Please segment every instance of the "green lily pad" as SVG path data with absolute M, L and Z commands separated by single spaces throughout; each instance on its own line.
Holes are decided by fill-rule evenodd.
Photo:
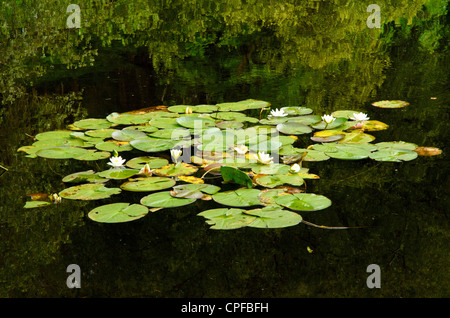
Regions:
M 92 137 L 97 138 L 101 138 L 105 139 L 107 138 L 111 138 L 113 132 L 117 131 L 117 129 L 109 128 L 105 128 L 101 129 L 98 129 L 85 131 L 85 134 Z
M 170 193 L 170 191 L 162 191 L 164 192 L 159 192 L 148 195 L 142 198 L 140 201 L 141 204 L 146 206 L 158 208 L 170 208 L 183 206 L 187 205 L 196 201 L 196 199 L 186 198 L 181 198 L 173 197 Z
M 242 122 L 238 121 L 221 121 L 217 123 L 216 122 L 216 127 L 217 127 L 221 129 L 238 129 L 243 127 L 244 125 Z
M 375 137 L 371 135 L 365 133 L 361 131 L 356 131 L 354 132 L 346 133 L 343 138 L 339 140 L 339 143 L 351 143 L 355 144 L 360 143 L 358 144 L 364 143 L 368 143 L 376 139 L 375 138 Z
M 349 119 L 340 117 L 338 118 L 337 118 L 332 122 L 328 124 L 326 122 L 322 121 L 316 124 L 314 124 L 311 126 L 312 128 L 320 130 L 325 129 L 334 129 L 347 122 L 347 120 Z
M 149 120 L 148 116 L 141 114 L 121 113 L 123 114 L 115 113 L 110 113 L 106 118 L 107 122 L 113 123 L 117 125 L 135 125 L 140 124 L 147 123 Z
M 219 192 L 213 195 L 212 197 L 215 202 L 228 206 L 237 207 L 247 207 L 257 205 L 262 205 L 258 198 L 259 193 L 260 195 L 260 190 L 254 189 L 238 189 L 236 190 L 227 191 L 223 192 Z
M 282 196 L 275 200 L 276 204 L 283 206 L 292 210 L 299 211 L 315 211 L 325 209 L 331 205 L 331 200 L 324 196 L 311 193 L 295 193 L 291 194 Z
M 135 130 L 147 133 L 152 133 L 158 131 L 158 128 L 147 123 L 145 124 L 129 126 L 128 126 L 122 129 L 126 130 Z
M 401 141 L 394 141 L 390 142 L 382 142 L 375 144 L 378 150 L 411 150 L 411 151 L 417 148 L 419 146 L 417 144 Z
M 243 213 L 245 210 L 233 208 L 220 208 L 216 209 L 212 209 L 204 211 L 196 215 L 198 215 L 208 219 L 207 224 L 211 225 L 210 229 L 214 229 L 227 230 L 236 229 L 248 226 L 250 224 L 255 221 L 257 217 L 247 214 Z
M 80 183 L 84 182 L 91 183 L 104 183 L 108 181 L 109 179 L 101 177 L 95 172 L 93 170 L 89 170 L 87 171 L 83 171 L 75 173 L 65 176 L 62 180 L 63 182 L 70 183 Z
M 287 122 L 301 124 L 306 125 L 310 125 L 315 124 L 321 122 L 321 116 L 317 115 L 304 115 L 306 116 L 290 117 L 288 118 Z
M 379 161 L 396 162 L 409 161 L 417 158 L 418 155 L 417 152 L 409 150 L 393 149 L 384 149 L 371 153 L 369 157 L 374 160 Z
M 298 122 L 287 121 L 287 122 L 276 125 L 276 129 L 282 133 L 290 135 L 297 135 L 306 134 L 312 132 L 312 128 L 309 126 L 302 124 L 296 123 Z
M 249 107 L 247 104 L 238 102 L 228 102 L 224 103 L 220 103 L 215 105 L 218 107 L 218 112 L 236 111 L 236 112 L 243 111 L 249 109 Z
M 253 184 L 253 183 L 250 177 L 245 173 L 236 168 L 227 166 L 221 166 L 220 169 L 221 174 L 224 181 L 225 182 L 232 182 L 241 185 L 245 186 L 248 188 L 252 188 Z
M 106 159 L 110 157 L 111 153 L 102 151 L 88 150 L 88 152 L 76 156 L 72 158 L 76 160 L 87 161 L 93 161 L 97 160 Z
M 382 100 L 384 101 L 379 101 L 372 103 L 373 106 L 381 108 L 401 108 L 409 106 L 409 102 L 398 100 Z
M 288 121 L 289 118 L 287 117 L 270 117 L 272 118 L 261 119 L 259 122 L 260 124 L 265 125 L 277 125 L 285 122 Z
M 169 164 L 160 168 L 154 170 L 154 174 L 161 176 L 170 176 L 170 177 L 186 175 L 190 175 L 196 172 L 197 172 L 198 168 L 192 165 L 182 162 L 178 162 L 180 163 L 173 164 Z
M 42 149 L 45 148 L 50 148 L 62 146 L 66 146 L 79 147 L 83 148 L 92 146 L 93 145 L 83 140 L 75 138 L 61 138 L 59 139 L 47 139 L 39 140 L 33 143 L 32 146 Z
M 159 152 L 168 150 L 172 149 L 176 144 L 177 146 L 177 141 L 175 140 L 153 138 L 149 139 L 145 139 L 135 140 L 130 141 L 130 145 L 134 148 L 145 152 Z
M 283 175 L 279 174 L 275 174 L 273 175 L 267 175 L 259 176 L 255 178 L 255 182 L 260 185 L 268 188 L 272 188 L 285 184 L 287 184 L 295 186 L 299 186 L 305 183 L 303 179 L 300 175 L 296 174 L 291 174 Z
M 131 159 L 130 160 L 126 162 L 126 166 L 133 169 L 140 169 L 144 167 L 147 163 L 149 165 L 150 169 L 160 168 L 168 164 L 169 162 L 167 159 L 156 157 L 142 156 L 144 157 L 138 157 Z
M 62 190 L 59 194 L 62 198 L 76 200 L 91 200 L 104 199 L 109 197 L 115 194 L 119 194 L 122 190 L 118 188 L 108 188 L 101 184 L 93 184 L 89 183 L 87 184 L 79 185 Z
M 111 135 L 112 138 L 119 141 L 129 141 L 143 139 L 149 139 L 148 135 L 144 132 L 138 130 L 128 129 L 121 129 L 123 130 L 118 130 L 113 132 Z
M 154 138 L 173 139 L 180 139 L 185 138 L 190 136 L 191 134 L 190 130 L 185 128 L 170 128 L 172 129 L 167 129 L 159 130 L 153 133 L 149 134 L 149 136 Z
M 74 147 L 68 146 L 61 146 L 59 147 L 45 148 L 38 150 L 35 154 L 40 157 L 51 159 L 70 159 L 88 153 L 88 150 L 83 148 Z
M 183 128 L 183 126 L 178 124 L 177 122 L 177 118 L 159 118 L 155 119 L 151 119 L 153 120 L 149 121 L 149 125 L 160 129 L 168 129 Z
M 282 208 L 274 207 L 264 207 L 266 208 L 257 209 L 246 211 L 243 213 L 254 216 L 257 216 L 257 218 L 247 226 L 257 228 L 283 228 L 297 225 L 302 221 L 302 217 L 298 214 L 294 212 L 283 210 Z
M 298 106 L 289 106 L 285 107 L 282 107 L 281 110 L 282 110 L 290 115 L 308 115 L 312 113 L 313 111 L 311 108 Z
M 162 177 L 148 177 L 144 178 L 138 178 L 132 181 L 126 182 L 121 185 L 120 188 L 127 191 L 140 192 L 157 191 L 169 188 L 175 185 L 176 181 L 170 178 Z
M 86 118 L 88 119 L 84 119 L 74 122 L 73 125 L 81 129 L 93 130 L 98 129 L 103 129 L 108 128 L 112 126 L 112 123 L 105 119 L 99 118 Z
M 73 131 L 69 130 L 55 130 L 57 131 L 53 131 L 43 132 L 38 134 L 34 137 L 38 140 L 53 139 L 66 139 L 70 138 Z
M 184 198 L 190 198 L 201 199 L 207 194 L 211 195 L 216 193 L 220 191 L 220 187 L 213 185 L 201 183 L 203 184 L 186 184 L 174 186 L 172 191 L 170 191 L 170 194 L 175 197 Z
M 176 119 L 176 122 L 180 125 L 184 127 L 189 128 L 202 129 L 210 127 L 214 127 L 216 123 L 213 119 L 208 118 L 196 117 L 190 117 L 184 116 L 186 117 L 180 117 Z
M 139 204 L 121 203 L 113 203 L 100 206 L 91 210 L 88 214 L 88 216 L 91 220 L 102 223 L 120 223 L 132 221 L 142 218 L 148 214 L 148 208 L 144 206 Z
M 254 166 L 250 169 L 255 173 L 258 174 L 286 174 L 290 171 L 290 166 L 285 164 L 273 164 L 267 165 L 259 164 Z
M 209 113 L 216 112 L 218 109 L 219 108 L 215 105 L 210 105 L 202 104 L 200 105 L 195 105 L 193 108 L 193 112 L 204 113 Z
M 135 169 L 117 168 L 111 168 L 111 169 L 99 172 L 98 175 L 101 177 L 109 179 L 118 179 L 116 180 L 126 179 L 131 177 L 139 173 L 139 170 Z
M 24 208 L 36 208 L 50 205 L 53 203 L 46 201 L 28 201 L 26 202 L 25 203 Z
M 113 141 L 105 141 L 107 142 L 102 142 L 95 145 L 95 147 L 99 150 L 104 151 L 113 152 L 114 150 L 118 152 L 129 151 L 133 150 L 133 148 L 130 144 L 129 142 Z

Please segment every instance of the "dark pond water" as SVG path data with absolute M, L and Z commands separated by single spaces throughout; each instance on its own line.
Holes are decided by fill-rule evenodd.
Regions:
M 447 149 L 449 133 L 449 18 L 446 1 L 377 1 L 381 13 L 380 28 L 368 27 L 367 1 L 190 1 L 106 1 L 101 5 L 93 1 L 81 1 L 81 28 L 66 28 L 67 5 L 50 1 L 13 1 L 0 5 L 1 38 L 0 50 L 1 104 L 0 113 L 1 166 L 0 189 L 0 297 L 287 297 L 449 297 L 449 254 L 448 199 L 450 183 Z M 92 222 L 86 214 L 99 203 L 64 200 L 62 204 L 36 209 L 23 209 L 28 193 L 53 193 L 63 190 L 62 176 L 96 166 L 68 160 L 27 159 L 17 148 L 31 143 L 31 137 L 40 132 L 64 128 L 75 120 L 90 117 L 102 118 L 113 112 L 123 112 L 156 105 L 209 104 L 248 99 L 266 100 L 275 108 L 295 105 L 308 106 L 319 115 L 341 109 L 357 109 L 389 125 L 389 129 L 373 133 L 377 141 L 404 141 L 442 149 L 442 155 L 400 163 L 378 162 L 373 160 L 308 162 L 306 166 L 321 178 L 307 183 L 308 191 L 327 196 L 334 204 L 325 210 L 302 214 L 306 221 L 331 226 L 365 226 L 359 229 L 331 230 L 311 227 L 303 224 L 283 229 L 262 229 L 248 228 L 226 231 L 213 231 L 197 213 L 216 206 L 213 202 L 198 202 L 186 207 L 160 211 L 128 224 L 103 224 Z M 372 101 L 395 99 L 409 101 L 410 107 L 398 109 L 382 109 L 371 106 Z M 78 264 L 81 270 L 81 288 L 67 288 L 68 264 Z M 369 288 L 366 283 L 370 263 L 380 265 L 381 288 Z M 138 201 L 141 196 L 127 193 L 127 199 Z

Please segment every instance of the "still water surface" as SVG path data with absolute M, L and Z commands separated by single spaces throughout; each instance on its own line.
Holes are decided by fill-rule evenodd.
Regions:
M 388 1 L 377 1 L 381 9 L 381 28 L 369 28 L 366 23 L 368 1 L 271 1 L 264 4 L 240 1 L 192 1 L 140 2 L 127 6 L 121 1 L 96 10 L 94 1 L 84 1 L 82 27 L 75 33 L 61 27 L 57 32 L 43 26 L 25 37 L 10 32 L 0 48 L 5 56 L 10 56 L 9 68 L 2 68 L 2 76 L 12 80 L 2 87 L 0 164 L 8 169 L 0 178 L 0 296 L 5 297 L 443 297 L 449 297 L 449 256 L 448 199 L 450 183 L 447 150 L 449 131 L 449 86 L 448 13 L 445 1 L 400 1 L 394 6 Z M 76 120 L 88 117 L 103 118 L 109 114 L 158 105 L 208 104 L 247 99 L 268 100 L 274 108 L 297 105 L 311 107 L 317 115 L 341 109 L 357 109 L 389 125 L 389 129 L 373 133 L 377 142 L 400 140 L 443 149 L 441 156 L 423 157 L 404 163 L 379 163 L 374 160 L 309 162 L 306 166 L 321 178 L 307 183 L 308 191 L 327 196 L 334 204 L 325 210 L 301 214 L 306 221 L 331 226 L 366 226 L 362 229 L 330 230 L 310 227 L 303 224 L 283 229 L 263 229 L 245 228 L 229 231 L 213 231 L 196 213 L 217 206 L 212 202 L 197 202 L 186 207 L 160 211 L 128 224 L 101 224 L 90 221 L 85 215 L 99 203 L 75 201 L 38 209 L 22 209 L 28 193 L 55 193 L 64 188 L 60 178 L 74 172 L 88 170 L 85 163 L 25 158 L 16 148 L 30 143 L 30 137 L 42 131 L 61 129 Z M 81 289 L 69 289 L 66 285 L 68 264 L 78 264 L 81 270 Z M 379 264 L 381 272 L 381 288 L 368 289 L 366 282 L 369 264 Z M 381 109 L 371 106 L 372 101 L 397 99 L 409 101 L 411 106 L 401 109 Z M 26 9 L 17 11 L 16 27 L 37 27 L 43 22 L 27 19 Z M 43 58 L 31 58 L 38 48 L 45 48 Z M 139 201 L 141 195 L 126 193 L 127 200 Z M 50 25 L 58 16 L 47 17 L 42 9 L 42 16 Z M 32 79 L 25 75 L 34 71 Z

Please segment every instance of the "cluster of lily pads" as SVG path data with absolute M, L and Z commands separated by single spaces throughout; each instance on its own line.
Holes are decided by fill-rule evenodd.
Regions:
M 144 193 L 139 203 L 118 202 L 99 206 L 88 212 L 88 217 L 96 222 L 115 223 L 126 222 L 142 218 L 150 212 L 192 204 L 198 200 L 212 200 L 221 207 L 199 213 L 213 229 L 234 229 L 243 227 L 272 228 L 292 226 L 302 222 L 302 216 L 296 212 L 321 210 L 331 206 L 331 201 L 326 196 L 306 192 L 301 187 L 307 179 L 319 179 L 317 175 L 311 173 L 301 163 L 333 159 L 357 160 L 370 158 L 374 160 L 396 162 L 412 160 L 418 156 L 417 145 L 402 141 L 372 143 L 376 138 L 367 132 L 387 129 L 389 125 L 369 118 L 366 113 L 350 110 L 339 110 L 330 114 L 314 115 L 310 107 L 292 106 L 271 110 L 268 102 L 251 99 L 241 101 L 208 105 L 180 105 L 145 109 L 122 113 L 113 113 L 104 118 L 87 118 L 75 122 L 66 129 L 39 133 L 34 138 L 34 144 L 17 149 L 30 158 L 63 159 L 103 163 L 103 171 L 85 170 L 65 176 L 62 180 L 65 184 L 75 184 L 45 198 L 36 196 L 25 204 L 25 208 L 38 207 L 67 200 L 94 200 L 105 199 L 125 191 Z M 310 139 L 315 142 L 304 149 L 296 146 L 298 135 L 313 133 Z M 394 108 L 407 106 L 407 102 L 391 101 L 381 101 L 373 106 Z M 221 190 L 226 183 L 233 188 L 226 190 Z M 106 187 L 107 182 L 118 185 Z

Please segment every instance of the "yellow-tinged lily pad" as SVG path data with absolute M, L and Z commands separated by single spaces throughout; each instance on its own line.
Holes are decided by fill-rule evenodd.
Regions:
M 108 188 L 101 184 L 93 184 L 90 183 L 68 188 L 61 191 L 59 194 L 62 198 L 76 200 L 93 200 L 104 199 L 109 197 L 115 194 L 119 194 L 122 190 L 118 188 Z
M 409 106 L 409 102 L 398 100 L 381 100 L 383 101 L 379 101 L 372 103 L 373 106 L 381 108 L 401 108 Z
M 178 162 L 180 163 L 173 164 L 169 164 L 160 168 L 154 170 L 154 174 L 161 176 L 167 176 L 171 177 L 185 175 L 189 175 L 193 174 L 198 171 L 198 167 L 182 162 Z

